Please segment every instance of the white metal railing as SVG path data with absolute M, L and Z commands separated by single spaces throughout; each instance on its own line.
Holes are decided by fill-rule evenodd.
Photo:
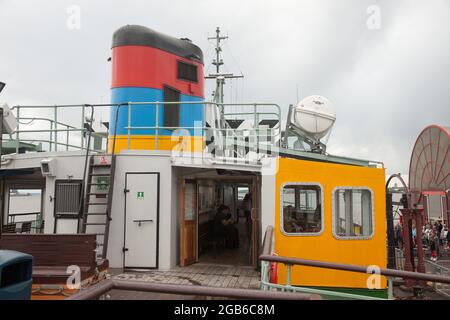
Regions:
M 209 132 L 214 138 L 214 140 L 219 140 L 219 143 L 215 142 L 215 145 L 219 147 L 229 156 L 233 156 L 233 151 L 229 147 L 237 145 L 246 145 L 247 140 L 254 140 L 251 144 L 258 150 L 260 146 L 264 146 L 264 142 L 269 136 L 271 145 L 278 145 L 281 135 L 281 108 L 275 104 L 219 104 L 211 102 L 201 102 L 194 101 L 190 102 L 131 102 L 125 105 L 128 107 L 127 125 L 126 127 L 128 140 L 127 145 L 130 150 L 133 131 L 146 130 L 155 130 L 155 150 L 158 146 L 159 134 L 160 130 L 196 130 L 202 136 Z M 207 127 L 203 121 L 200 125 L 189 127 L 176 127 L 160 126 L 159 121 L 159 107 L 174 104 L 188 104 L 197 105 L 201 104 L 203 107 L 203 115 L 207 115 L 208 107 L 212 112 L 215 107 L 221 108 L 222 119 L 217 119 L 220 125 L 212 127 Z M 133 118 L 132 120 L 133 108 L 138 107 L 154 107 L 155 111 L 155 126 L 132 126 Z M 227 120 L 235 120 L 238 116 L 242 120 L 251 120 L 252 124 L 250 128 L 242 129 L 233 129 L 227 124 Z M 267 120 L 276 120 L 277 122 L 275 126 L 269 130 L 266 126 L 260 126 L 259 121 L 268 117 L 273 117 Z M 249 107 L 254 110 L 247 112 L 226 112 L 227 107 L 239 107 L 244 109 Z M 271 108 L 275 110 L 264 111 L 260 111 L 259 108 Z M 115 119 L 117 119 L 119 110 L 122 104 L 117 110 Z
M 240 158 L 251 152 L 264 155 L 265 150 L 278 146 L 281 139 L 281 107 L 275 104 L 248 103 L 244 104 L 220 104 L 202 101 L 176 102 L 132 102 L 117 104 L 95 104 L 36 106 L 14 106 L 11 110 L 15 111 L 18 122 L 17 128 L 6 141 L 14 142 L 18 154 L 21 142 L 42 143 L 48 145 L 48 151 L 69 150 L 89 150 L 103 153 L 107 148 L 108 140 L 106 139 L 106 147 L 96 151 L 92 146 L 87 146 L 87 135 L 96 136 L 104 140 L 106 133 L 91 132 L 85 127 L 87 108 L 92 108 L 92 115 L 100 108 L 117 107 L 114 124 L 110 123 L 109 137 L 113 136 L 113 144 L 115 144 L 117 135 L 117 122 L 120 108 L 127 107 L 127 125 L 120 132 L 126 131 L 127 141 L 127 149 L 131 148 L 132 135 L 143 130 L 150 130 L 155 132 L 155 138 L 154 149 L 158 149 L 158 144 L 163 130 L 169 130 L 177 134 L 182 130 L 193 131 L 206 139 L 213 137 L 216 156 Z M 207 126 L 204 120 L 190 127 L 171 127 L 160 125 L 160 109 L 172 104 L 191 105 L 201 105 L 204 117 L 209 113 L 213 114 L 220 108 L 221 118 L 217 119 L 211 127 Z M 151 126 L 133 126 L 133 112 L 136 108 L 147 108 L 154 109 L 155 119 L 155 124 Z M 58 119 L 69 118 L 62 113 L 71 110 L 75 110 L 80 116 L 80 126 L 63 122 Z M 228 125 L 227 120 L 245 120 L 247 127 L 234 129 Z M 273 122 L 272 128 L 260 124 L 260 120 L 269 120 Z M 42 112 L 50 110 L 52 114 L 49 118 L 42 117 Z M 24 110 L 32 110 L 32 114 L 23 115 Z M 211 146 L 204 146 L 204 151 L 211 151 Z M 232 111 L 238 107 L 240 111 Z M 72 112 L 71 119 L 75 120 Z M 33 116 L 38 112 L 40 116 Z
M 272 226 L 268 226 L 265 233 L 262 248 L 261 254 L 259 258 L 261 262 L 261 290 L 266 291 L 276 291 L 300 293 L 317 294 L 326 299 L 337 299 L 366 300 L 387 300 L 384 298 L 361 294 L 350 293 L 333 290 L 319 289 L 312 287 L 293 285 L 291 281 L 292 271 L 293 266 L 303 265 L 312 267 L 325 268 L 339 270 L 345 270 L 353 272 L 366 273 L 371 273 L 368 268 L 347 264 L 333 263 L 320 261 L 291 258 L 274 255 L 273 249 L 274 237 Z M 286 267 L 286 278 L 285 283 L 273 283 L 271 280 L 271 262 L 272 258 L 280 261 L 276 262 L 282 264 Z M 387 299 L 393 299 L 393 277 L 387 275 Z
M 70 150 L 83 150 L 90 149 L 91 151 L 102 152 L 107 148 L 96 150 L 91 146 L 87 146 L 87 134 L 102 139 L 106 138 L 104 135 L 90 131 L 85 126 L 90 120 L 85 118 L 86 112 L 86 108 L 93 108 L 93 106 L 84 104 L 78 105 L 25 106 L 15 106 L 10 109 L 15 112 L 18 122 L 16 130 L 11 134 L 9 138 L 3 139 L 3 141 L 12 141 L 15 145 L 16 153 L 18 153 L 21 146 L 21 142 L 33 143 L 43 143 L 49 147 L 47 151 Z M 75 123 L 73 111 L 70 115 L 68 110 L 73 110 L 80 115 L 79 121 L 81 125 L 79 126 L 72 124 L 65 123 L 59 120 L 61 118 L 68 118 Z M 50 111 L 51 116 L 47 117 L 41 116 L 47 112 Z M 25 117 L 23 114 L 27 109 L 29 111 Z
M 426 268 L 427 272 L 430 273 L 442 276 L 445 276 L 450 277 L 450 260 L 439 260 L 439 263 L 428 260 L 425 260 Z M 435 281 L 432 285 L 433 289 L 437 292 L 447 297 L 450 297 L 450 286 L 449 284 L 437 283 Z M 447 264 L 447 267 L 443 265 L 443 264 Z

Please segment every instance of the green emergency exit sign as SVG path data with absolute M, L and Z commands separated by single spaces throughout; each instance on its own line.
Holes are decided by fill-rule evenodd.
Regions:
M 137 194 L 137 199 L 144 199 L 144 192 L 142 191 L 138 191 Z

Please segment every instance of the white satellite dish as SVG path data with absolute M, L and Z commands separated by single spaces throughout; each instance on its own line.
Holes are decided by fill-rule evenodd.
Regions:
M 307 97 L 300 101 L 294 109 L 294 124 L 308 136 L 316 140 L 318 140 L 325 136 L 331 129 L 336 119 L 335 109 L 333 104 L 325 97 L 317 95 L 313 95 Z

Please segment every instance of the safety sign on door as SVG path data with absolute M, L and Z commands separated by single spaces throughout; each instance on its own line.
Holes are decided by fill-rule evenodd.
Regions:
M 144 192 L 142 191 L 138 191 L 137 194 L 137 199 L 139 200 L 144 199 Z

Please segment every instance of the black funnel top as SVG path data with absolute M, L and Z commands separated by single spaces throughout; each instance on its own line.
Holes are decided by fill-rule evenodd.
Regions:
M 120 46 L 134 45 L 135 46 L 145 46 L 157 48 L 191 60 L 195 60 L 203 64 L 203 54 L 200 48 L 187 39 L 186 38 L 180 39 L 163 34 L 146 27 L 137 25 L 127 25 L 118 29 L 113 35 L 112 48 Z

